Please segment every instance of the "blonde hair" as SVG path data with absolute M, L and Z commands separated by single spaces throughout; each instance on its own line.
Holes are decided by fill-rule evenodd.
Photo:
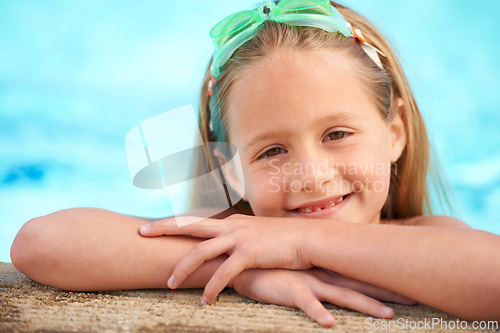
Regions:
M 308 27 L 293 27 L 270 21 L 266 22 L 257 36 L 239 48 L 221 69 L 221 73 L 216 79 L 213 88 L 213 96 L 209 96 L 207 87 L 211 79 L 210 68 L 206 73 L 201 87 L 199 123 L 204 142 L 228 141 L 227 132 L 226 103 L 242 69 L 247 68 L 260 59 L 267 56 L 277 49 L 297 50 L 304 49 L 333 50 L 349 56 L 357 62 L 352 69 L 353 73 L 359 77 L 360 81 L 371 95 L 378 109 L 387 120 L 391 120 L 399 111 L 397 102 L 400 98 L 404 105 L 401 114 L 406 130 L 407 145 L 401 156 L 392 168 L 389 193 L 381 212 L 381 219 L 407 218 L 432 213 L 433 209 L 428 183 L 428 176 L 441 204 L 449 206 L 449 201 L 444 190 L 444 182 L 437 165 L 431 163 L 430 145 L 425 125 L 404 73 L 393 50 L 387 41 L 365 17 L 344 6 L 331 2 L 354 27 L 361 30 L 367 42 L 382 51 L 387 57 L 380 57 L 384 68 L 380 69 L 362 49 L 354 38 L 346 38 L 337 33 L 328 33 L 320 29 Z M 248 203 L 240 202 L 236 207 L 242 211 L 250 212 Z M 213 131 L 209 129 L 212 121 Z

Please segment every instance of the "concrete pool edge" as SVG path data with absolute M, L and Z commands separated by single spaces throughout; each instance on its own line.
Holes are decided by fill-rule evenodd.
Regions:
M 226 289 L 212 306 L 202 307 L 199 301 L 202 293 L 201 289 L 181 290 L 144 290 L 89 292 L 69 292 L 42 285 L 29 279 L 19 272 L 9 263 L 0 263 L 0 332 L 32 332 L 36 331 L 51 332 L 73 331 L 100 332 L 163 332 L 167 331 L 184 332 L 313 332 L 329 330 L 310 320 L 302 311 L 288 307 L 261 303 L 239 296 L 233 289 Z M 349 332 L 364 331 L 382 323 L 376 319 L 354 311 L 345 310 L 331 305 L 326 305 L 337 319 L 337 325 L 330 329 L 339 332 Z M 434 318 L 447 322 L 457 321 L 457 318 L 423 305 L 408 306 L 389 304 L 396 312 L 395 322 L 399 323 L 407 321 L 419 322 L 430 321 Z M 396 328 L 383 331 L 401 331 Z M 425 328 L 420 332 L 431 332 Z M 471 330 L 459 330 L 466 332 Z

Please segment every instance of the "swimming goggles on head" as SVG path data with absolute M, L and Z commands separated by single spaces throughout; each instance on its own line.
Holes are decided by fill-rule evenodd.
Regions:
M 366 42 L 359 29 L 353 29 L 336 8 L 332 6 L 329 0 L 283 0 L 275 2 L 267 1 L 254 10 L 241 11 L 227 17 L 215 25 L 209 33 L 215 47 L 215 51 L 211 71 L 213 77 L 219 76 L 221 68 L 238 48 L 257 35 L 260 26 L 268 20 L 283 23 L 290 26 L 304 26 L 315 27 L 331 33 L 337 32 L 346 37 L 355 37 L 361 42 L 361 46 L 370 57 L 379 67 L 383 68 L 378 54 L 385 55 L 377 49 Z

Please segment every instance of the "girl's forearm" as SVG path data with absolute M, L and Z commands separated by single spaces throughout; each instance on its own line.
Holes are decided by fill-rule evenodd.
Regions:
M 385 288 L 466 319 L 491 319 L 500 317 L 500 241 L 500 237 L 486 232 L 465 228 L 425 227 L 389 225 L 367 225 L 341 222 L 317 221 L 318 226 L 310 228 L 306 249 L 308 258 L 312 258 L 312 264 Z
M 150 238 L 142 237 L 138 232 L 140 225 L 147 223 L 146 221 L 100 209 L 88 208 L 80 208 L 60 211 L 52 214 L 34 219 L 26 223 L 18 233 L 11 250 L 11 259 L 17 269 L 32 279 L 44 284 L 68 290 L 108 290 L 150 288 L 166 288 L 168 278 L 176 264 L 187 252 L 201 240 L 193 237 L 169 236 Z M 181 287 L 204 287 L 212 274 L 225 258 L 221 256 L 207 262 L 194 273 Z

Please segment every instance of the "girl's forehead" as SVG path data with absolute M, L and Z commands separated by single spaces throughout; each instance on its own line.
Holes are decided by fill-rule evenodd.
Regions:
M 302 50 L 298 49 L 294 49 L 276 48 L 265 55 L 254 60 L 239 71 L 236 77 L 236 82 L 240 82 L 244 81 L 250 77 L 255 79 L 255 76 L 265 76 L 266 72 L 271 76 L 275 75 L 279 73 L 292 76 L 308 77 L 317 73 L 322 73 L 326 71 L 331 72 L 331 74 L 338 74 L 342 71 L 348 72 L 354 65 L 352 58 L 345 52 L 337 51 L 329 49 L 306 49 Z
M 295 108 L 300 107 L 305 111 L 311 108 L 315 108 L 321 105 L 331 105 L 357 104 L 368 97 L 354 69 L 354 62 L 339 52 L 303 50 L 294 52 L 282 50 L 254 62 L 240 71 L 236 77 L 228 101 L 229 119 L 234 111 L 250 109 L 266 108 L 269 112 L 277 108 Z

